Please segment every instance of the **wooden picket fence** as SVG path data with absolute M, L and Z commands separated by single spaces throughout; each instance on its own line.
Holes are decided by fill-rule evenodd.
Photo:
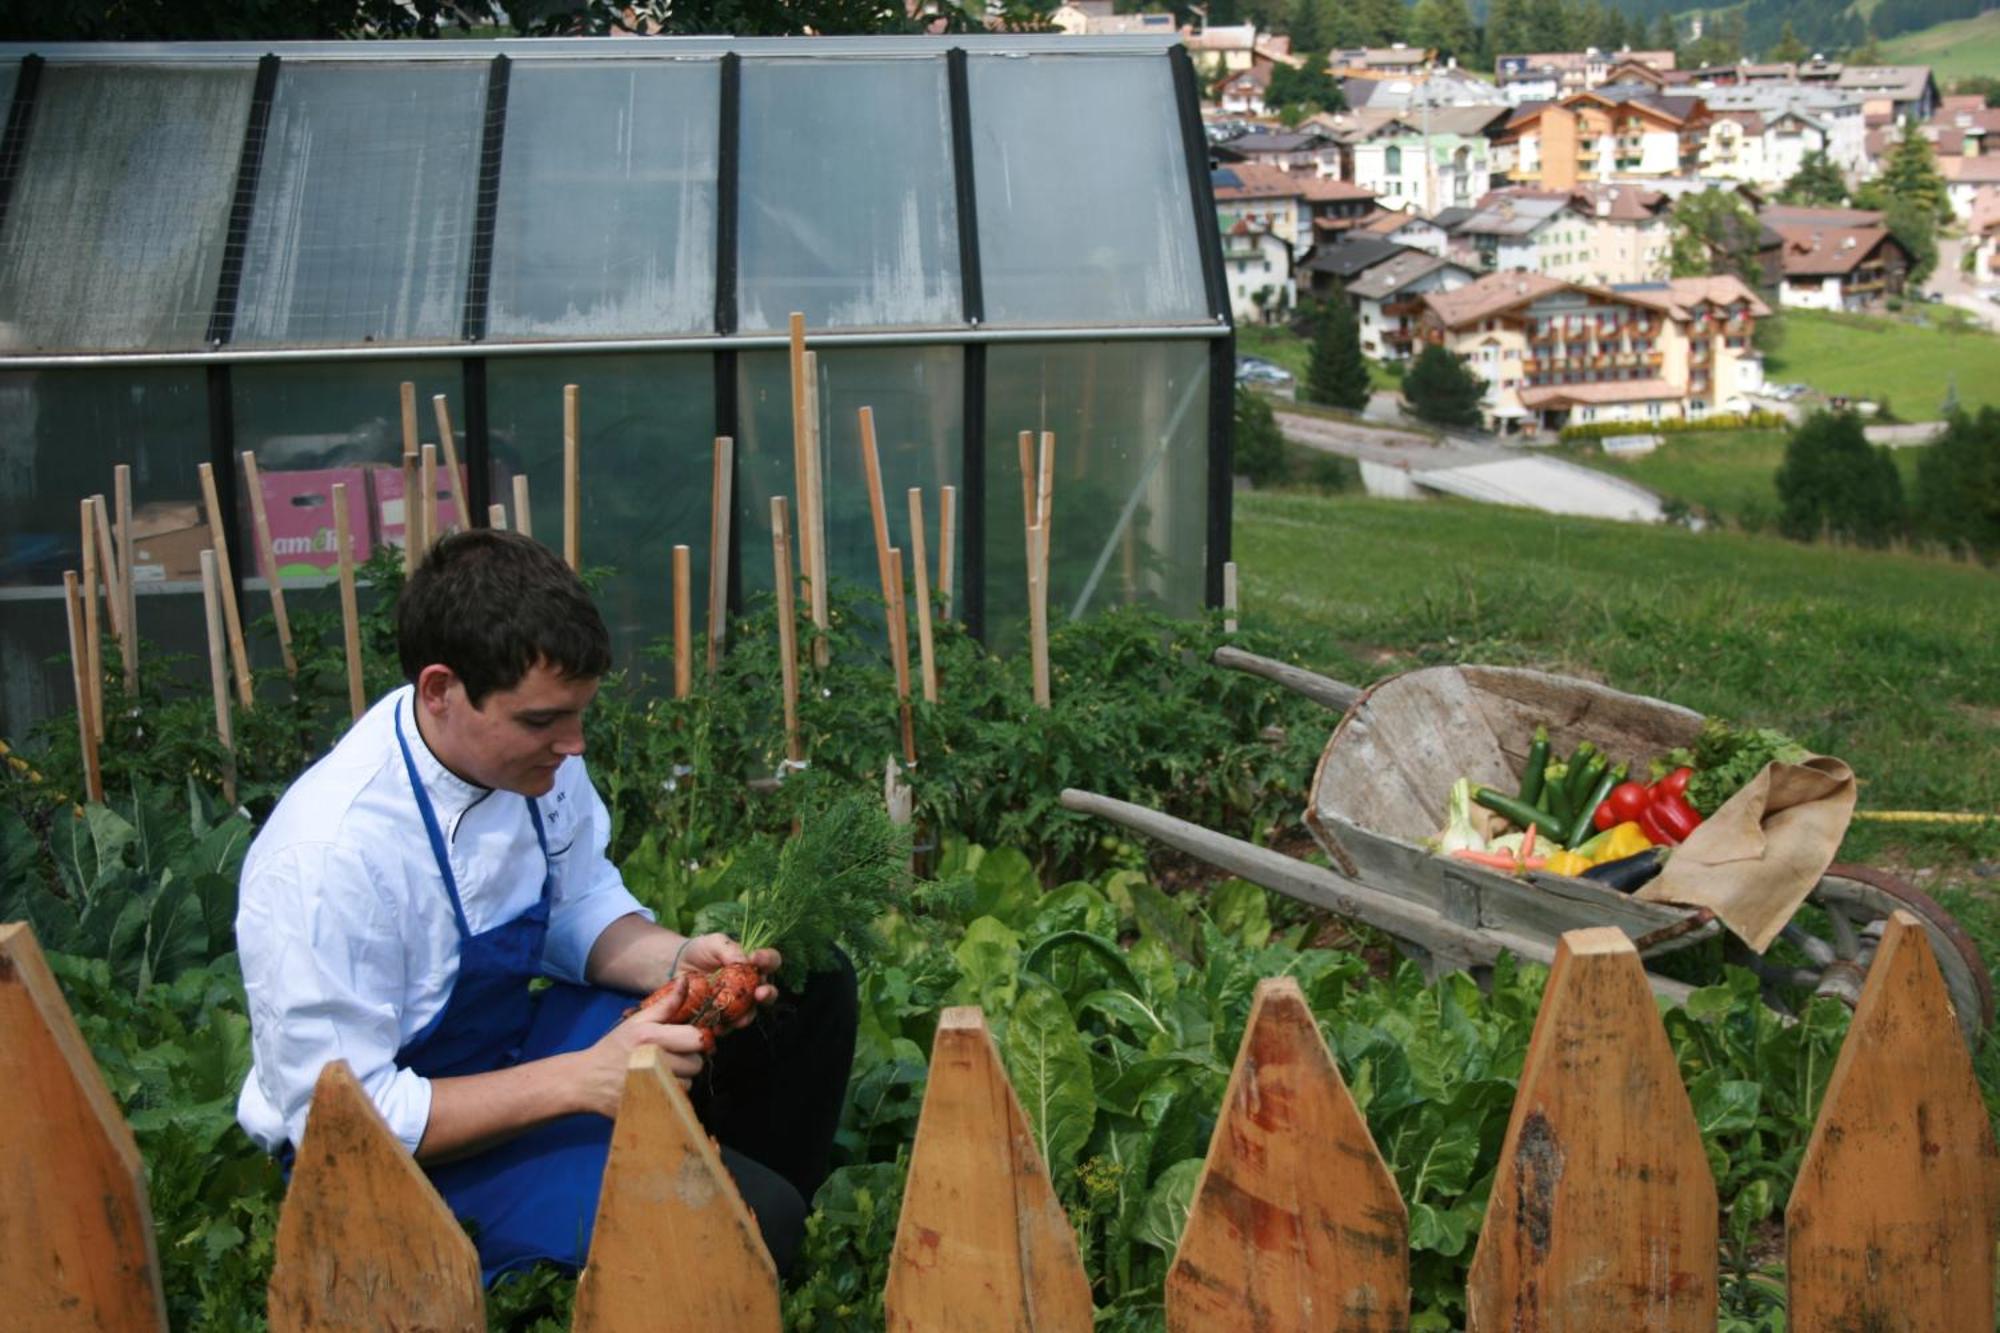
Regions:
M 1636 952 L 1620 931 L 1600 927 L 1563 936 L 1529 1047 L 1468 1285 L 1470 1333 L 1714 1331 L 1717 1320 L 1717 1197 L 1694 1117 Z M 1987 1330 L 1994 1326 L 1995 1139 L 1925 933 L 1901 912 L 1888 927 L 1830 1084 L 1785 1215 L 1790 1328 L 1796 1332 Z M 1295 983 L 1282 978 L 1261 983 L 1166 1288 L 1169 1329 L 1400 1331 L 1409 1321 L 1406 1209 Z M 159 1272 L 138 1152 L 27 927 L 0 926 L 0 1118 L 13 1129 L 0 1201 L 0 1305 L 10 1326 L 40 1330 L 165 1328 Z M 940 1020 L 885 1296 L 891 1330 L 1089 1330 L 1092 1302 L 1074 1237 L 978 1009 L 951 1009 Z M 342 1063 L 324 1071 L 280 1222 L 268 1307 L 272 1329 L 484 1330 L 483 1296 L 473 1246 Z M 634 1057 L 572 1327 L 592 1333 L 671 1327 L 779 1328 L 778 1281 L 751 1217 L 679 1087 L 648 1051 Z

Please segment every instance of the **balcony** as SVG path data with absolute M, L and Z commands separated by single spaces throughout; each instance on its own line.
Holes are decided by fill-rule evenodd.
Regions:
M 1638 354 L 1630 351 L 1618 351 L 1613 358 L 1613 365 L 1620 367 L 1633 367 L 1637 365 L 1639 360 Z
M 1522 359 L 1522 371 L 1524 375 L 1532 376 L 1540 373 L 1543 367 L 1543 362 L 1537 358 L 1530 357 Z

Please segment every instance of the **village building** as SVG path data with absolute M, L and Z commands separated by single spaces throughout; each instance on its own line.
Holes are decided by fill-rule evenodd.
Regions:
M 1261 127 L 1211 146 L 1211 158 L 1217 162 L 1252 162 L 1299 174 L 1337 180 L 1342 176 L 1342 146 L 1335 137 L 1317 128 L 1306 128 L 1296 131 L 1274 130 Z
M 1699 97 L 1613 97 L 1601 92 L 1583 92 L 1555 102 L 1517 110 L 1495 138 L 1496 153 L 1511 182 L 1567 191 L 1581 182 L 1636 177 L 1668 177 L 1694 173 L 1708 126 L 1709 112 Z
M 1590 91 L 1611 82 L 1614 72 L 1637 66 L 1656 71 L 1673 71 L 1677 65 L 1674 51 L 1631 51 L 1605 52 L 1593 47 L 1581 52 L 1548 52 L 1499 55 L 1495 63 L 1495 81 L 1506 101 L 1517 106 L 1531 102 L 1559 100 L 1579 92 Z
M 1255 229 L 1267 230 L 1286 241 L 1296 255 L 1311 247 L 1311 220 L 1301 189 L 1307 179 L 1266 164 L 1244 162 L 1217 166 L 1210 173 L 1220 232 L 1228 236 L 1243 222 Z
M 1554 431 L 1566 425 L 1616 421 L 1643 424 L 1742 409 L 1763 386 L 1762 362 L 1753 342 L 1755 320 L 1771 313 L 1749 288 L 1734 277 L 1693 278 L 1618 288 L 1600 288 L 1571 283 L 1541 274 L 1502 272 L 1487 275 L 1462 287 L 1425 294 L 1418 320 L 1418 337 L 1463 357 L 1488 386 L 1481 408 L 1484 425 L 1499 432 Z
M 1237 324 L 1266 324 L 1283 322 L 1297 302 L 1293 243 L 1271 228 L 1242 218 L 1223 231 L 1223 263 L 1230 294 L 1232 317 Z
M 1491 129 L 1507 115 L 1504 107 L 1423 107 L 1405 112 L 1359 111 L 1315 119 L 1332 128 L 1343 141 L 1351 168 L 1346 174 L 1356 184 L 1375 193 L 1386 208 L 1431 214 L 1447 207 L 1470 205 L 1489 190 L 1493 171 Z
M 1387 362 L 1405 361 L 1412 355 L 1422 296 L 1430 292 L 1451 290 L 1471 282 L 1476 276 L 1469 267 L 1433 254 L 1413 251 L 1393 256 L 1360 273 L 1345 286 L 1346 294 L 1356 311 L 1363 354 Z
M 1765 217 L 1764 223 L 1779 239 L 1779 299 L 1781 306 L 1825 310 L 1865 311 L 1902 294 L 1913 259 L 1908 251 L 1879 220 L 1859 224 L 1819 221 L 1780 223 Z

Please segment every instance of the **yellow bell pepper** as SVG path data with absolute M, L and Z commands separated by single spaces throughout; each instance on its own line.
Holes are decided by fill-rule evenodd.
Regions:
M 1569 876 L 1580 876 L 1592 863 L 1589 858 L 1572 851 L 1564 850 L 1556 850 L 1547 855 L 1545 868 L 1548 872 Z
M 1626 821 L 1613 827 L 1604 841 L 1595 851 L 1590 861 L 1593 866 L 1619 860 L 1646 850 L 1654 844 L 1636 821 Z

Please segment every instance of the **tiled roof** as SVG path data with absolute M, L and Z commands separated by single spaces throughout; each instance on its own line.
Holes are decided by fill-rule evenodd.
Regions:
M 1300 195 L 1310 203 L 1331 203 L 1375 199 L 1378 193 L 1351 182 L 1317 176 L 1309 176 L 1297 182 Z
M 1886 228 L 1878 225 L 1862 227 L 1774 227 L 1784 242 L 1781 252 L 1782 272 L 1788 277 L 1835 276 L 1849 273 L 1884 244 L 1897 244 Z
M 1407 252 L 1409 248 L 1378 237 L 1349 235 L 1336 242 L 1318 247 L 1306 265 L 1309 270 L 1347 280 L 1397 255 Z
M 1856 209 L 1774 204 L 1767 205 L 1757 212 L 1760 223 L 1773 228 L 1825 226 L 1838 227 L 1852 227 L 1880 223 L 1884 215 L 1879 211 Z
M 1462 235 L 1524 236 L 1531 234 L 1571 206 L 1566 195 L 1530 195 L 1504 197 L 1470 217 L 1455 229 Z
M 1301 179 L 1277 167 L 1262 163 L 1242 162 L 1216 168 L 1211 173 L 1215 198 L 1220 201 L 1268 198 L 1272 199 L 1302 197 Z
M 1447 328 L 1456 328 L 1567 287 L 1566 283 L 1542 274 L 1519 271 L 1507 271 L 1486 275 L 1467 285 L 1448 292 L 1433 292 L 1424 296 L 1425 303 Z
M 1675 278 L 1663 283 L 1627 284 L 1615 285 L 1608 290 L 1615 296 L 1664 311 L 1676 319 L 1687 319 L 1698 305 L 1730 306 L 1741 303 L 1753 317 L 1768 317 L 1772 311 L 1742 279 L 1732 275 L 1711 275 L 1698 277 Z
M 1520 390 L 1519 397 L 1525 407 L 1537 410 L 1569 404 L 1587 404 L 1591 405 L 1668 400 L 1678 400 L 1686 396 L 1683 391 L 1661 379 L 1647 379 L 1529 387 Z
M 1418 279 L 1448 267 L 1463 270 L 1463 266 L 1444 258 L 1419 251 L 1413 251 L 1392 258 L 1371 268 L 1353 280 L 1346 288 L 1350 296 L 1378 299 L 1392 295 Z

